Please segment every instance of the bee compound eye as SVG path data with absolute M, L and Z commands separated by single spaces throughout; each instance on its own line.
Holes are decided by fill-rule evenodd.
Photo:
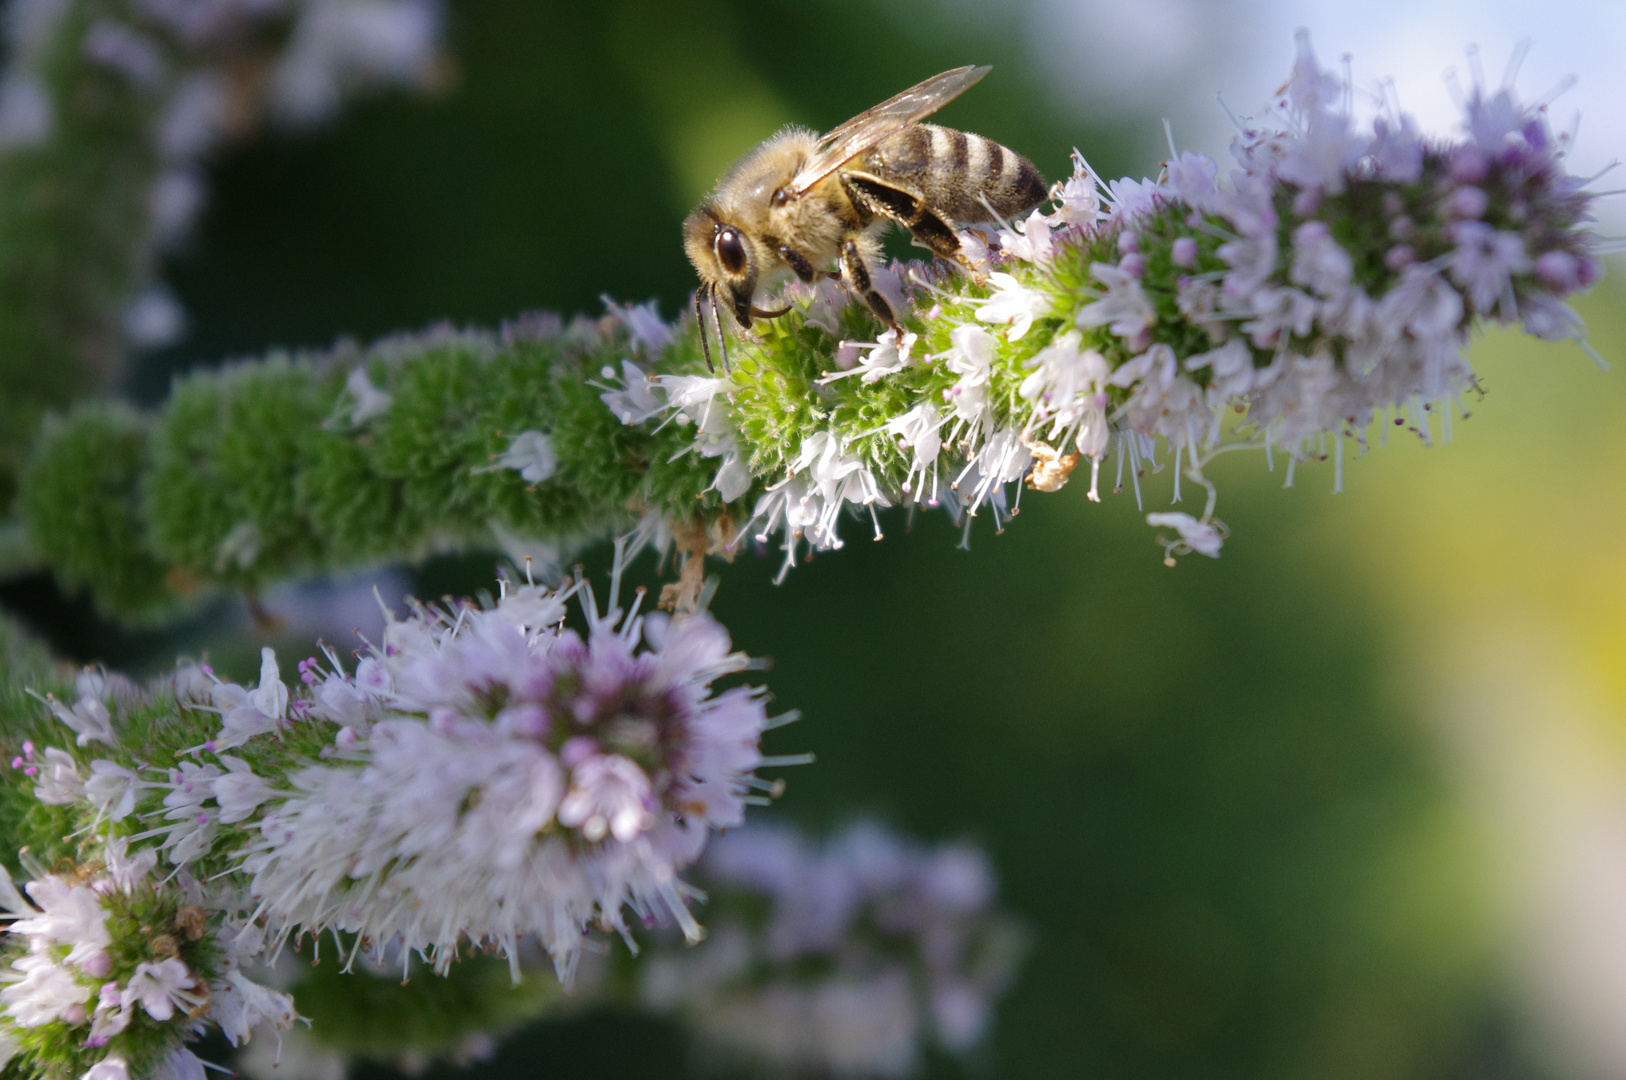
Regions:
M 744 271 L 746 264 L 746 254 L 742 238 L 735 229 L 725 227 L 718 232 L 715 239 L 715 248 L 718 260 L 729 274 L 738 274 Z

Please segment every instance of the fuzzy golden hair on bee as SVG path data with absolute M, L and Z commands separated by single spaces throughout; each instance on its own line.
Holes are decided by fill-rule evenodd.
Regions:
M 963 67 L 932 77 L 820 136 L 804 128 L 785 127 L 736 163 L 684 223 L 684 247 L 702 282 L 694 297 L 709 367 L 711 360 L 702 309 L 708 304 L 726 370 L 728 363 L 721 308 L 725 306 L 744 330 L 758 318 L 776 318 L 789 308 L 771 312 L 757 305 L 757 297 L 791 274 L 810 284 L 834 272 L 883 324 L 897 327 L 898 315 L 876 287 L 868 267 L 878 254 L 877 234 L 894 223 L 911 231 L 916 243 L 942 258 L 964 263 L 956 227 L 1018 216 L 1042 202 L 1048 189 L 1028 160 L 985 137 L 919 122 L 988 74 L 988 68 Z

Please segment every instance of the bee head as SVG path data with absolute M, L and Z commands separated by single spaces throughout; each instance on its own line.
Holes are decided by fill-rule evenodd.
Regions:
M 754 246 L 741 229 L 720 219 L 709 206 L 703 206 L 686 220 L 684 228 L 686 252 L 714 301 L 725 303 L 743 327 L 751 327 L 753 313 L 752 303 L 758 283 L 759 269 Z

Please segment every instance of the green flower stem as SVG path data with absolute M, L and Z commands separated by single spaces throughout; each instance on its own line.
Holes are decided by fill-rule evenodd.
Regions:
M 363 351 L 269 358 L 183 379 L 156 416 L 103 406 L 86 406 L 44 428 L 25 481 L 21 502 L 34 544 L 67 586 L 88 586 L 106 611 L 128 617 L 159 617 L 202 588 L 259 588 L 281 579 L 406 560 L 452 549 L 496 550 L 506 538 L 569 544 L 630 527 L 649 511 L 676 522 L 719 517 L 727 509 L 708 487 L 716 467 L 687 451 L 692 434 L 676 424 L 657 431 L 623 425 L 600 400 L 599 369 L 633 354 L 623 331 L 587 325 L 552 338 L 439 331 L 390 339 Z M 548 435 L 557 451 L 557 470 L 539 484 L 493 462 L 526 430 Z M 353 424 L 356 403 L 345 379 L 358 366 L 390 402 L 384 411 Z M 684 341 L 668 349 L 668 364 L 699 367 L 698 342 Z

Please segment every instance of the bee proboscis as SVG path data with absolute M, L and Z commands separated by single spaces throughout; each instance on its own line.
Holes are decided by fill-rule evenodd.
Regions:
M 695 295 L 695 313 L 702 318 L 702 300 L 709 300 L 725 368 L 728 362 L 719 307 L 725 305 L 742 327 L 749 328 L 754 318 L 774 318 L 789 310 L 769 311 L 755 305 L 757 294 L 788 271 L 809 284 L 822 279 L 838 263 L 840 277 L 887 326 L 898 325 L 890 303 L 875 287 L 869 266 L 879 251 L 878 233 L 894 222 L 910 230 L 917 242 L 938 256 L 964 262 L 955 227 L 1019 217 L 1042 202 L 1047 190 L 1041 175 L 1027 159 L 983 136 L 920 122 L 984 77 L 991 68 L 966 66 L 935 75 L 822 135 L 796 126 L 781 130 L 739 161 L 684 223 L 684 246 L 703 283 Z M 702 323 L 702 340 L 710 367 L 709 343 Z

